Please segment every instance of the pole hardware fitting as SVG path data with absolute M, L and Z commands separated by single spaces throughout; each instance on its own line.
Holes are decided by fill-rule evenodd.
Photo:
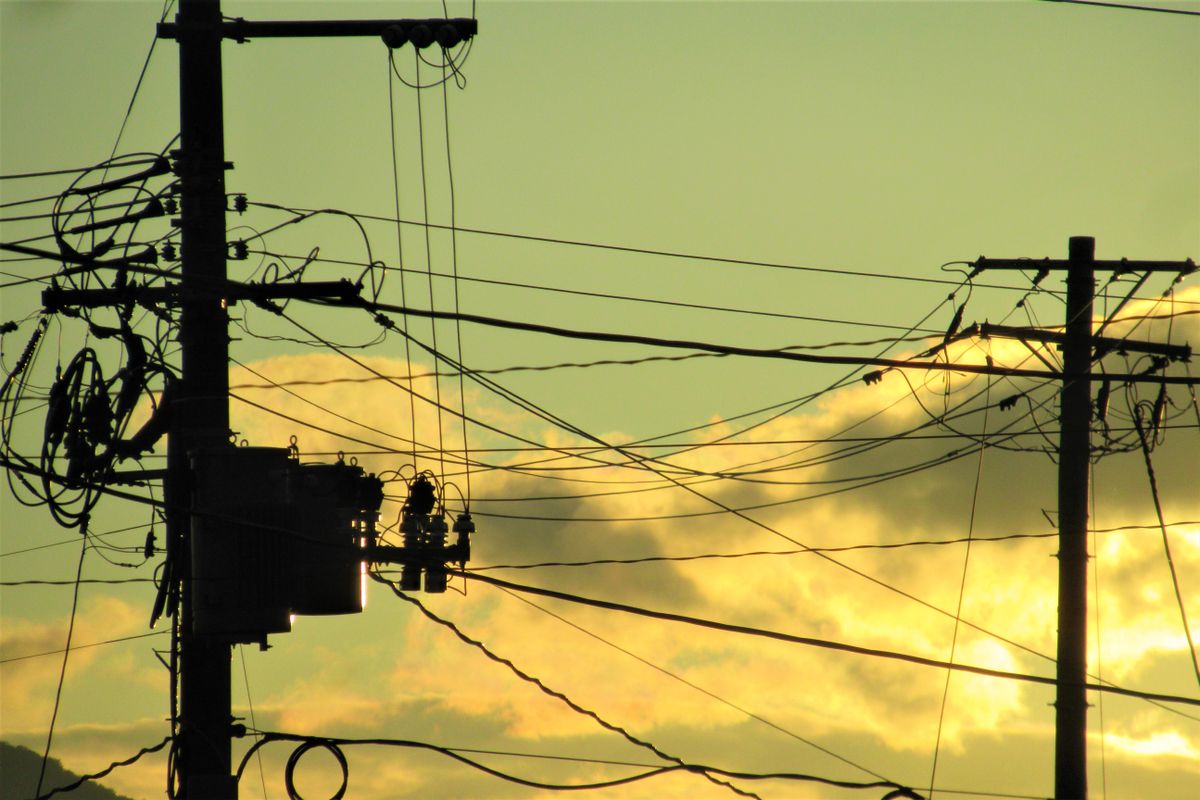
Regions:
M 236 261 L 245 261 L 248 257 L 248 244 L 243 240 L 236 241 L 227 243 L 228 252 L 228 259 Z
M 196 171 L 191 165 L 192 161 L 183 149 L 174 149 L 169 152 L 172 163 L 169 171 L 181 178 L 190 173 L 195 173 Z M 232 161 L 222 161 L 222 169 L 226 171 L 234 170 L 235 166 Z M 201 170 L 206 177 L 208 173 L 207 165 Z M 179 193 L 182 193 L 182 187 L 179 187 Z
M 248 197 L 243 193 L 238 193 L 227 196 L 226 210 L 235 212 L 239 214 L 245 213 L 248 209 Z M 228 203 L 231 199 L 232 203 Z
M 400 48 L 406 43 L 411 43 L 416 49 L 425 49 L 436 42 L 444 49 L 449 49 L 471 38 L 478 28 L 475 19 L 455 19 L 401 20 L 387 26 L 381 33 L 381 38 L 385 45 L 394 50 Z
M 150 166 L 143 170 L 96 184 L 85 186 L 73 187 L 66 192 L 66 196 L 81 195 L 88 195 L 108 191 L 132 184 L 139 184 L 153 177 L 170 173 L 172 169 L 170 162 L 166 157 L 158 156 Z
M 117 227 L 128 224 L 135 224 L 143 220 L 165 216 L 168 213 L 164 204 L 157 196 L 152 196 L 144 205 L 141 210 L 118 217 L 96 221 L 68 228 L 64 233 L 73 235 L 93 232 Z

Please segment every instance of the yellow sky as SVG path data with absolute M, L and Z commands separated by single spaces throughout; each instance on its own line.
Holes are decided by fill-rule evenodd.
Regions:
M 1028 276 L 985 273 L 970 290 L 940 264 L 979 256 L 1064 256 L 1069 235 L 1096 235 L 1099 258 L 1185 258 L 1200 255 L 1200 28 L 1188 18 L 1032 3 L 480 3 L 480 39 L 465 68 L 468 86 L 448 90 L 456 220 L 463 227 L 861 273 L 869 277 L 629 253 L 472 234 L 403 232 L 403 266 L 450 273 L 456 248 L 462 311 L 555 325 L 760 347 L 833 345 L 816 353 L 912 355 L 926 345 L 875 340 L 944 330 L 960 304 L 966 323 L 1061 324 L 1058 277 L 1027 296 Z M 955 662 L 1048 676 L 1055 644 L 1055 385 L 910 371 L 821 393 L 850 370 L 762 360 L 705 358 L 494 374 L 496 382 L 610 444 L 669 434 L 655 453 L 696 482 L 688 492 L 649 470 L 526 451 L 504 432 L 560 449 L 586 443 L 475 383 L 416 378 L 413 389 L 492 427 L 469 426 L 471 501 L 478 524 L 472 566 L 906 544 L 900 548 L 486 572 L 497 577 L 647 608 L 948 661 L 956 609 L 977 628 L 959 626 Z M 789 772 L 928 787 L 939 728 L 937 797 L 958 790 L 1045 797 L 1052 787 L 1053 691 L 1047 687 L 955 673 L 924 667 L 666 623 L 457 581 L 452 592 L 420 600 L 552 688 L 683 760 L 750 772 Z M 658 759 L 550 698 L 373 583 L 364 615 L 301 619 L 267 651 L 234 652 L 234 711 L 265 729 L 312 735 L 412 739 L 447 746 L 651 764 Z M 225 49 L 229 186 L 256 201 L 394 215 L 384 48 L 368 42 L 257 42 Z M 158 3 L 23 3 L 0 1 L 0 174 L 98 162 L 111 148 L 159 12 Z M 329 461 L 341 450 L 373 472 L 413 469 L 399 450 L 410 437 L 449 454 L 419 464 L 466 494 L 460 420 L 418 402 L 414 437 L 407 394 L 340 354 L 290 341 L 310 338 L 284 319 L 238 305 L 230 415 L 240 440 L 282 447 L 295 435 L 304 461 Z M 1094 466 L 1090 671 L 1129 689 L 1198 696 L 1140 450 L 1108 454 Z M 152 654 L 162 635 L 72 652 L 52 752 L 76 772 L 95 771 L 166 735 L 167 673 Z M 1191 798 L 1200 782 L 1200 710 L 1110 695 L 1090 697 L 1089 779 L 1095 798 Z M 1173 387 L 1167 430 L 1152 456 L 1193 637 L 1200 637 L 1200 513 L 1194 396 Z M 556 794 L 502 782 L 432 752 L 350 747 L 351 798 L 534 798 Z M 231 276 L 257 279 L 320 247 L 306 279 L 357 278 L 368 255 L 361 234 L 346 218 L 325 217 L 272 234 Z M 683 352 L 575 341 L 465 325 L 462 360 L 480 370 L 676 355 Z M 7 581 L 72 578 L 79 546 L 40 509 L 24 509 L 3 489 L 0 576 Z M 0 663 L 0 738 L 41 749 L 61 663 L 54 655 Z M 11 585 L 0 594 L 0 659 L 62 648 L 70 589 Z M 79 645 L 146 633 L 152 589 L 136 584 L 83 586 L 73 639 Z M 1200 344 L 1200 291 L 1193 276 L 1157 304 L 1170 279 L 1151 279 L 1121 316 L 1176 313 L 1176 318 L 1115 324 L 1108 335 Z M 159 43 L 120 150 L 160 150 L 174 132 L 174 45 Z M 253 18 L 438 14 L 439 4 L 228 3 L 225 13 Z M 394 82 L 402 217 L 423 218 L 414 92 Z M 422 93 L 429 219 L 450 220 L 442 91 Z M 487 765 L 537 781 L 578 783 L 620 778 L 638 767 L 480 754 Z M 367 315 L 290 305 L 288 313 L 324 338 L 359 346 L 380 333 Z M 729 793 L 695 775 L 670 775 L 589 794 L 606 798 L 699 798 Z M 149 513 L 135 505 L 104 499 L 92 523 L 110 545 L 141 549 Z M 247 769 L 240 796 L 280 798 L 289 745 L 271 745 Z M 137 799 L 163 795 L 165 760 L 151 756 L 105 781 Z M 879 797 L 882 793 L 774 780 L 738 783 L 766 798 Z M 1038 365 L 1018 342 L 963 342 L 949 353 L 961 362 Z M 40 386 L 84 344 L 81 323 L 62 319 L 37 367 Z M 88 552 L 85 578 L 151 578 L 157 559 L 130 570 L 101 560 L 142 561 L 137 553 Z M 386 376 L 410 371 L 402 339 L 345 352 Z M 452 282 L 407 277 L 408 302 L 453 308 Z M 300 775 L 306 797 L 336 788 L 332 759 L 314 753 Z M 2 319 L 23 320 L 39 303 L 36 284 L 4 288 Z M 398 266 L 395 225 L 365 222 L 373 259 Z M 255 207 L 228 222 L 240 239 L 287 219 L 287 214 Z M 1128 409 L 1156 392 L 1114 393 L 1111 435 L 1128 443 Z M 64 189 L 57 179 L 0 183 L 4 203 Z M 30 320 L 2 341 L 7 371 L 33 330 Z M 1024 432 L 979 456 L 965 435 Z M 18 448 L 37 446 L 41 415 L 18 419 Z M 47 263 L 4 263 L 4 281 L 53 271 Z M 1030 536 L 966 546 L 911 544 L 968 536 Z M 37 220 L 3 225 L 3 241 L 44 234 Z M 1126 277 L 1096 309 L 1100 319 L 1133 284 Z M 439 347 L 456 354 L 458 330 L 439 324 Z M 389 274 L 381 299 L 400 303 L 400 275 Z M 1112 355 L 1104 369 L 1123 372 L 1146 364 Z M 414 349 L 410 370 L 425 375 L 436 365 Z M 692 304 L 686 308 L 614 299 L 613 294 Z M 414 78 L 412 51 L 399 51 L 398 69 Z M 396 500 L 385 502 L 380 525 L 395 523 Z M 430 325 L 413 320 L 412 335 L 430 342 Z M 115 364 L 116 345 L 92 341 Z

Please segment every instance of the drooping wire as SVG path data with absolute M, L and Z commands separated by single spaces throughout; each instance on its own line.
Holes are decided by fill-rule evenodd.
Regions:
M 119 767 L 131 765 L 144 756 L 161 750 L 174 741 L 174 736 L 167 736 L 162 741 L 155 745 L 143 748 L 129 758 L 119 761 L 112 762 L 108 767 L 98 772 L 81 776 L 72 783 L 52 789 L 45 794 L 38 794 L 33 800 L 47 800 L 57 794 L 72 792 L 85 784 L 105 777 Z
M 1095 626 L 1095 653 L 1097 682 L 1103 682 L 1103 660 L 1101 614 L 1101 595 L 1099 571 L 1100 551 L 1098 545 L 1097 531 L 1094 526 L 1097 520 L 1097 506 L 1096 469 L 1089 469 L 1089 492 L 1091 507 L 1089 533 L 1091 541 L 1093 577 L 1093 607 Z M 1101 796 L 1103 800 L 1107 799 L 1107 734 L 1104 715 L 1104 694 L 1100 693 L 1097 697 L 1098 720 L 1100 731 L 1100 752 Z
M 432 271 L 433 260 L 430 229 L 428 225 L 429 218 L 427 173 L 426 164 L 422 92 L 418 90 L 416 96 L 418 143 L 421 181 L 422 217 L 425 223 L 423 228 L 424 232 L 426 272 L 430 310 L 436 310 Z M 441 482 L 444 487 L 446 481 L 444 452 L 445 454 L 440 379 L 435 373 L 434 382 L 437 407 L 438 454 Z M 432 348 L 438 351 L 437 319 L 430 317 Z M 420 49 L 413 48 L 416 73 L 416 83 L 420 85 L 421 64 Z
M 397 221 L 395 225 L 398 264 L 404 269 L 402 224 L 398 221 L 401 216 L 400 195 L 400 182 L 397 147 L 394 94 L 394 88 L 392 79 L 393 65 L 393 55 L 389 48 L 387 56 L 388 60 L 387 69 L 389 113 L 389 130 L 391 142 L 391 152 L 394 195 Z M 412 364 L 411 345 L 409 339 L 405 336 L 405 369 L 407 376 L 406 380 L 411 388 L 413 369 Z M 411 436 L 415 442 L 417 432 L 414 395 L 410 391 L 409 396 Z M 405 274 L 402 270 L 400 277 L 401 296 L 403 304 L 407 307 Z M 415 472 L 418 466 L 415 446 L 413 452 L 413 467 Z M 408 317 L 405 313 L 402 318 L 405 331 L 409 326 Z
M 444 746 L 422 741 L 390 738 L 361 738 L 323 737 L 268 731 L 261 731 L 262 738 L 243 757 L 235 774 L 235 780 L 239 781 L 251 756 L 264 746 L 274 742 L 294 742 L 299 743 L 288 759 L 285 771 L 285 783 L 290 800 L 304 800 L 294 786 L 295 769 L 303 755 L 312 749 L 321 748 L 330 753 L 337 762 L 341 772 L 341 785 L 331 798 L 338 800 L 345 796 L 349 783 L 349 764 L 341 748 L 350 745 L 368 745 L 425 750 L 441 754 L 493 777 L 530 788 L 552 791 L 584 791 L 617 787 L 672 773 L 685 772 L 704 775 L 717 775 L 739 780 L 785 780 L 809 782 L 845 789 L 887 789 L 882 800 L 924 800 L 910 788 L 886 781 L 864 782 L 846 781 L 808 774 L 789 772 L 764 773 L 736 771 L 703 764 L 685 763 L 666 765 L 645 764 L 615 760 Z M 463 754 L 467 753 L 504 756 L 598 765 L 643 767 L 647 771 L 620 778 L 584 783 L 558 784 L 528 779 L 490 767 Z M 962 794 L 990 797 L 1024 798 L 1025 796 L 966 791 Z
M 152 37 L 150 46 L 140 70 L 132 95 L 126 109 L 110 154 L 110 159 L 114 157 L 119 146 L 131 116 L 159 38 L 157 35 Z M 160 24 L 165 21 L 176 0 L 165 0 L 159 20 Z
M 961 575 L 955 612 L 949 658 L 950 664 L 955 662 L 972 545 L 974 538 L 974 528 L 985 455 L 988 447 L 979 447 L 976 471 L 971 501 Z M 943 726 L 953 671 L 947 669 L 939 712 L 928 792 L 930 800 L 934 797 Z M 989 375 L 984 397 L 984 414 L 982 424 L 983 435 L 987 435 L 988 410 L 990 406 L 990 396 L 991 380 Z
M 530 600 L 510 590 L 498 587 L 507 595 L 541 612 L 667 676 L 783 734 L 823 753 L 845 764 L 886 782 L 886 777 L 772 721 L 690 681 L 677 673 L 663 667 Z
M 822 638 L 796 635 L 774 630 L 723 622 L 684 614 L 660 611 L 630 604 L 583 596 L 579 594 L 512 582 L 451 567 L 449 573 L 494 586 L 631 615 L 770 640 L 941 669 L 947 669 L 1007 680 L 1051 686 L 1057 685 L 1058 678 L 949 662 L 901 652 L 861 646 Z M 1200 698 L 1124 688 L 1107 682 L 1103 684 L 1089 682 L 1084 684 L 1085 690 L 1110 693 L 1144 700 L 1177 703 L 1190 706 L 1200 706 Z
M 1170 541 L 1160 500 L 1157 481 L 1151 457 L 1151 443 L 1143 426 L 1142 413 L 1142 403 L 1133 408 L 1133 420 L 1137 429 L 1157 519 L 1160 527 L 1165 555 L 1172 581 L 1175 596 L 1181 619 L 1187 645 L 1197 683 L 1200 687 L 1200 663 L 1189 625 L 1186 607 L 1181 589 L 1170 546 Z
M 451 141 L 448 90 L 445 72 L 446 68 L 443 64 L 443 79 L 442 84 L 445 142 L 449 197 L 451 256 L 453 280 L 453 301 L 456 315 L 461 313 L 459 291 L 456 203 Z M 467 412 L 465 386 L 465 378 L 463 370 L 458 370 L 462 436 L 463 442 L 463 459 L 468 462 L 470 458 L 467 424 Z M 456 356 L 460 363 L 465 364 L 460 320 L 455 320 Z M 471 485 L 471 471 L 467 470 L 465 478 L 466 487 L 465 510 L 469 513 L 472 494 Z M 427 264 L 428 269 L 432 270 L 432 264 Z
M 145 633 L 82 644 L 73 644 L 70 650 L 74 651 L 139 639 L 160 636 L 169 632 L 161 630 Z M 65 653 L 64 648 L 41 652 L 7 657 L 0 659 L 0 664 L 9 663 Z
M 238 650 L 239 654 L 251 724 L 256 731 L 257 727 L 251 692 L 245 656 L 245 645 L 239 645 Z M 269 796 L 265 779 L 265 773 L 262 761 L 261 752 L 259 752 L 257 757 L 258 767 L 264 800 L 269 800 Z
M 35 796 L 41 796 L 43 783 L 51 750 L 55 726 L 59 710 L 63 687 L 70 653 L 78 606 L 80 580 L 88 544 L 86 533 L 87 525 L 85 520 L 80 529 L 84 534 L 81 538 L 81 548 L 76 570 L 75 583 L 66 639 L 49 727 L 35 791 Z
M 819 553 L 818 556 L 841 568 L 944 616 L 953 617 L 951 613 L 915 595 L 843 562 L 838 560 L 827 554 Z M 745 509 L 735 509 L 720 501 L 705 495 L 693 488 L 680 484 L 682 488 L 717 506 L 718 510 L 709 513 L 730 513 L 759 528 L 801 547 L 807 547 L 803 543 L 789 536 L 778 529 L 748 515 Z M 612 446 L 574 426 L 570 426 L 554 417 L 544 417 L 589 440 L 597 443 L 604 450 L 613 449 L 632 459 L 634 463 L 642 463 L 648 460 L 635 455 L 631 456 L 620 447 Z M 1053 658 L 1001 635 L 964 620 L 963 623 L 994 638 L 1047 660 L 1053 662 Z M 457 368 L 462 368 L 453 359 L 434 351 L 435 358 L 440 358 Z M 375 371 L 345 352 L 334 350 L 370 371 Z M 489 381 L 485 381 L 476 375 L 472 375 L 473 380 L 480 381 L 490 388 L 495 388 L 495 384 Z M 657 474 L 678 483 L 678 479 L 666 475 L 652 467 Z M 313 336 L 310 331 L 294 320 L 290 321 Z M 837 382 L 835 386 L 844 385 L 845 379 Z M 512 392 L 506 392 L 505 397 L 512 397 Z M 923 324 L 929 315 L 916 324 Z M 416 343 L 428 349 L 422 342 Z
M 663 760 L 680 765 L 685 763 L 679 758 L 666 753 L 652 743 L 635 736 L 626 729 L 603 718 L 596 712 L 580 705 L 564 694 L 550 687 L 538 678 L 526 672 L 511 661 L 495 653 L 482 642 L 467 635 L 454 623 L 435 614 L 417 599 L 403 592 L 392 582 L 375 575 L 376 580 L 388 585 L 397 597 L 415 606 L 425 617 L 449 630 L 461 641 L 478 650 L 491 660 L 504 666 L 520 679 L 533 685 L 545 694 L 558 700 L 577 713 L 590 718 L 604 728 L 620 735 L 632 744 L 647 750 Z M 755 793 L 744 790 L 707 772 L 699 772 L 706 779 L 744 797 L 759 797 Z

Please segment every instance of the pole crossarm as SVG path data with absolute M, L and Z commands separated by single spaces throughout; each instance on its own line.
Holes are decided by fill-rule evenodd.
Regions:
M 1165 261 L 1124 259 L 1114 260 L 1094 260 L 1094 269 L 1098 271 L 1108 271 L 1117 273 L 1138 272 L 1175 272 L 1186 275 L 1196 271 L 1197 267 L 1195 261 L 1191 258 L 1181 261 Z M 1062 259 L 1038 259 L 1028 258 L 1006 259 L 987 258 L 982 256 L 971 264 L 973 271 L 977 274 L 986 270 L 1068 270 L 1071 261 Z
M 371 545 L 360 551 L 355 549 L 351 556 L 365 555 L 366 560 L 374 564 L 386 563 L 391 564 L 412 565 L 426 567 L 443 565 L 451 563 L 465 564 L 470 558 L 470 546 L 465 544 L 454 544 L 437 547 L 426 547 Z
M 1191 356 L 1191 345 L 1175 345 L 1127 340 L 1116 338 L 1093 336 L 1092 342 L 1098 353 L 1116 352 L 1120 353 L 1133 352 L 1159 355 L 1175 361 L 1189 361 Z M 983 338 L 996 337 L 1056 344 L 1061 345 L 1066 341 L 1066 334 L 1062 332 L 1041 330 L 1030 328 L 1003 326 L 985 322 L 978 325 L 977 334 Z
M 42 297 L 44 310 L 50 313 L 77 306 L 90 308 L 131 303 L 179 303 L 187 291 L 179 282 L 164 286 L 151 286 L 136 284 L 104 289 L 72 289 L 53 287 L 43 290 Z M 346 279 L 335 281 L 269 284 L 240 283 L 231 281 L 213 284 L 212 288 L 198 292 L 204 296 L 220 298 L 232 302 L 244 300 L 259 302 L 277 299 L 337 299 L 346 300 L 358 297 L 362 288 Z
M 435 36 L 444 28 L 452 29 L 460 41 L 466 41 L 478 33 L 477 20 L 470 18 L 399 19 L 383 20 L 303 20 L 251 21 L 238 18 L 220 22 L 220 36 L 242 43 L 254 38 L 353 37 L 381 37 L 397 28 L 408 34 L 407 39 L 420 46 L 418 36 L 414 32 L 423 27 Z M 174 22 L 160 22 L 157 27 L 157 38 L 176 40 L 180 38 L 180 25 Z

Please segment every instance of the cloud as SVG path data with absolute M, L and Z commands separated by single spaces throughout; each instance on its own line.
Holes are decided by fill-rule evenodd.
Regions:
M 0 682 L 0 729 L 6 737 L 45 726 L 50 717 L 62 656 L 57 654 L 14 661 L 0 665 L 4 679 Z M 99 595 L 81 599 L 72 638 L 75 644 L 87 644 L 144 632 L 145 610 L 111 596 Z M 74 650 L 69 655 L 65 691 L 89 681 L 103 678 L 144 684 L 148 681 L 145 664 L 133 661 L 119 650 L 120 644 Z M 7 658 L 62 650 L 66 640 L 67 620 L 43 622 L 6 616 L 0 631 L 0 651 Z
M 471 426 L 471 508 L 479 525 L 471 564 L 508 564 L 887 545 L 895 548 L 495 572 L 503 577 L 625 603 L 936 658 L 952 656 L 962 663 L 1051 676 L 1056 614 L 1056 466 L 1045 450 L 1055 444 L 1055 387 L 958 374 L 907 383 L 891 372 L 879 384 L 850 386 L 798 412 L 761 423 L 720 421 L 690 437 L 695 443 L 730 442 L 675 453 L 644 448 L 615 452 L 567 450 L 587 443 L 478 389 L 467 390 L 468 412 L 493 427 L 560 450 L 495 450 L 529 445 Z M 784 763 L 820 774 L 864 775 L 801 739 L 905 782 L 925 780 L 939 726 L 944 767 L 952 778 L 960 762 L 982 774 L 989 751 L 1035 760 L 1052 737 L 1051 690 L 974 676 L 943 671 L 707 631 L 531 597 L 545 612 L 490 588 L 466 583 L 468 595 L 420 596 L 432 609 L 583 706 L 688 759 L 767 770 Z M 482 748 L 597 754 L 636 760 L 647 756 L 463 644 L 375 585 L 367 612 L 359 618 L 302 620 L 267 653 L 250 655 L 258 726 L 312 734 L 409 738 Z M 304 461 L 331 461 L 339 450 L 390 481 L 381 526 L 395 522 L 412 469 L 413 416 L 422 452 L 416 463 L 465 492 L 461 420 L 418 400 L 411 413 L 404 391 L 371 373 L 333 354 L 268 358 L 231 371 L 235 392 L 263 408 L 234 401 L 234 428 L 253 445 L 286 446 L 294 434 Z M 1152 527 L 1094 535 L 1100 655 L 1090 668 L 1123 685 L 1190 694 L 1187 656 L 1159 532 Z M 535 793 L 484 778 L 439 756 L 355 747 L 353 782 L 363 797 L 524 797 Z M 1163 779 L 1196 771 L 1200 736 L 1165 712 L 1134 718 L 1138 705 L 1107 704 L 1110 753 L 1127 776 L 1159 770 Z M 1154 523 L 1141 451 L 1107 453 L 1096 465 L 1095 525 L 1110 528 Z M 1200 519 L 1194 450 L 1184 431 L 1168 431 L 1152 455 L 1169 521 Z M 1168 534 L 1185 599 L 1200 570 L 1200 525 L 1182 525 Z M 5 665 L 5 709 L 48 699 L 54 670 L 15 672 Z M 959 434 L 985 432 L 983 403 L 1028 392 L 1010 411 L 988 410 L 986 433 L 1030 431 L 1004 443 L 1034 451 L 987 449 L 981 458 Z M 1018 342 L 995 340 L 954 350 L 951 358 L 1014 364 L 1029 355 Z M 61 630 L 7 624 L 4 651 L 61 647 Z M 621 797 L 691 797 L 708 785 L 687 776 L 631 787 Z M 613 768 L 517 763 L 513 771 L 568 781 L 613 774 Z M 965 545 L 914 544 L 968 536 L 980 538 L 1049 533 L 1049 537 Z M 376 373 L 402 377 L 409 371 L 402 359 L 361 358 Z M 1109 426 L 1127 429 L 1130 403 L 1154 394 L 1115 399 Z M 144 609 L 108 609 L 131 633 L 144 619 Z M 276 783 L 288 748 L 274 745 L 263 759 Z M 1194 317 L 1177 320 L 1174 336 L 1200 340 Z M 1045 791 L 1002 774 L 997 785 L 1021 793 Z M 458 409 L 457 381 L 442 382 L 442 403 Z M 1188 395 L 1172 391 L 1173 413 L 1186 423 Z M 433 398 L 439 389 L 427 376 L 412 381 L 419 394 Z M 265 383 L 261 376 L 290 385 L 292 393 L 243 385 Z M 136 674 L 135 664 L 114 659 L 109 671 Z M 312 780 L 328 780 L 330 765 L 316 760 Z M 29 712 L 19 725 L 44 726 L 45 714 Z M 629 458 L 654 453 L 657 473 Z M 247 797 L 257 791 L 252 771 L 242 784 Z M 778 796 L 824 796 L 787 787 Z M 452 488 L 446 504 L 456 513 L 462 501 Z M 949 421 L 934 418 L 961 406 Z

